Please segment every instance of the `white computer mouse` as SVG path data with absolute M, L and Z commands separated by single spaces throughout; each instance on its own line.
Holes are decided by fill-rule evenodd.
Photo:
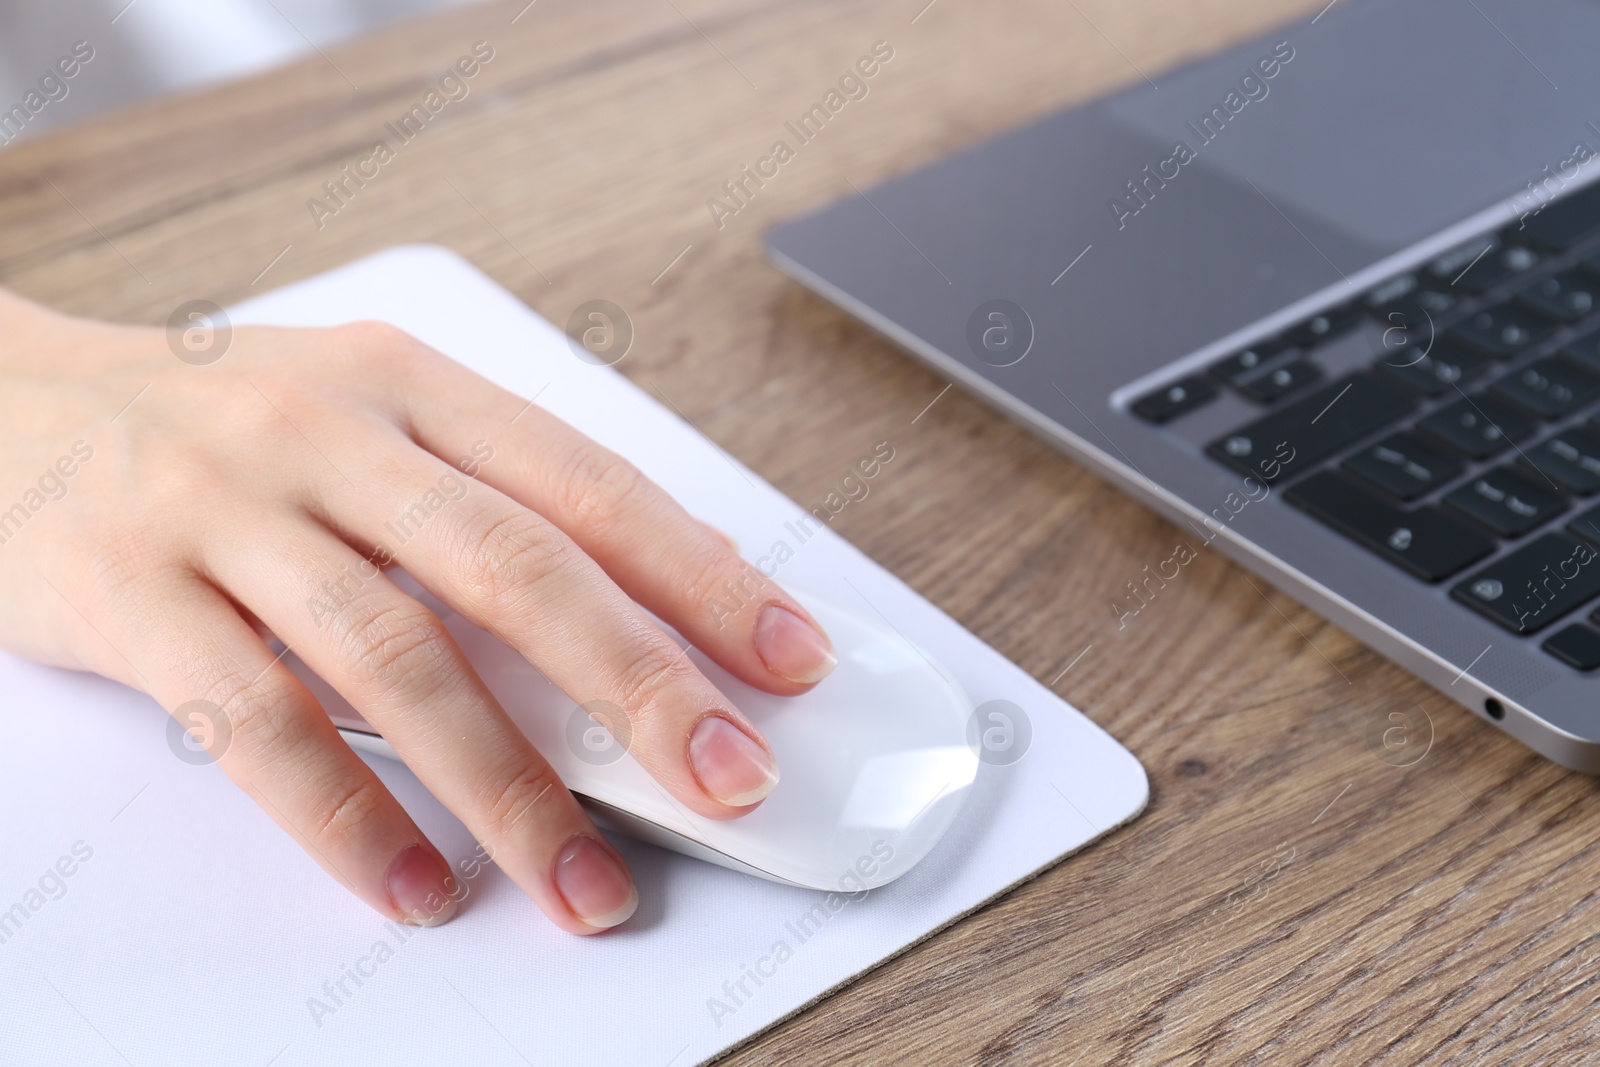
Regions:
M 840 663 L 811 692 L 793 698 L 768 695 L 738 681 L 695 648 L 687 653 L 712 682 L 760 728 L 778 758 L 782 778 L 773 793 L 751 814 L 729 821 L 704 820 L 671 799 L 602 724 L 607 714 L 590 715 L 500 640 L 459 617 L 400 573 L 401 584 L 438 612 L 498 700 L 604 828 L 729 868 L 790 885 L 826 891 L 871 889 L 898 878 L 929 853 L 955 818 L 975 778 L 979 760 L 966 735 L 973 706 L 962 688 L 918 648 L 889 627 L 801 592 L 790 591 L 819 620 L 834 642 Z M 293 656 L 285 659 L 310 686 L 353 746 L 393 757 L 393 749 L 340 697 Z

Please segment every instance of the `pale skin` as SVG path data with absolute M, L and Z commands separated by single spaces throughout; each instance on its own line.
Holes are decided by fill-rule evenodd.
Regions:
M 450 919 L 460 894 L 446 862 L 281 659 L 272 640 L 286 644 L 358 709 L 555 925 L 581 935 L 624 923 L 639 899 L 627 866 L 476 675 L 440 620 L 383 574 L 360 582 L 336 611 L 307 608 L 329 579 L 364 565 L 388 541 L 383 527 L 449 474 L 470 487 L 394 553 L 394 561 L 454 611 L 497 635 L 577 701 L 608 700 L 631 722 L 630 753 L 686 808 L 710 819 L 740 818 L 778 787 L 778 759 L 759 732 L 640 607 L 655 613 L 743 682 L 782 696 L 806 692 L 834 666 L 832 647 L 811 616 L 773 581 L 731 615 L 712 609 L 728 580 L 748 588 L 750 571 L 726 537 L 691 516 L 632 466 L 556 419 L 392 328 L 369 323 L 324 330 L 236 328 L 224 358 L 200 367 L 176 359 L 165 332 L 71 319 L 0 289 L 0 510 L 0 548 L 0 645 L 43 663 L 98 673 L 145 692 L 169 712 L 202 700 L 221 708 L 229 729 L 216 762 L 333 877 L 386 917 L 430 926 Z M 493 462 L 462 466 L 490 441 Z

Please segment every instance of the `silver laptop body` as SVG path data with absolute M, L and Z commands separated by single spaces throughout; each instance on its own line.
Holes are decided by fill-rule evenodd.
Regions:
M 1592 774 L 1600 766 L 1600 628 L 1600 558 L 1577 524 L 1600 499 L 1600 454 L 1588 454 L 1588 421 L 1600 408 L 1600 362 L 1581 355 L 1600 318 L 1585 308 L 1587 277 L 1600 289 L 1600 186 L 1579 199 L 1600 172 L 1600 4 L 1589 0 L 1340 0 L 1316 17 L 1090 104 L 1044 118 L 773 230 L 767 252 L 778 267 L 1179 523 L 1191 545 L 1205 540 L 1546 756 Z M 1136 587 L 1121 604 L 1085 605 L 1115 622 L 1143 599 Z

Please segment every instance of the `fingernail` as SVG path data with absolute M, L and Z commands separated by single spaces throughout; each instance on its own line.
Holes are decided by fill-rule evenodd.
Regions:
M 756 635 L 756 651 L 769 670 L 794 683 L 807 684 L 816 682 L 827 676 L 837 664 L 837 657 L 828 638 L 813 625 L 779 604 L 769 604 L 762 612 L 758 620 Z
M 577 835 L 568 842 L 556 861 L 554 876 L 556 888 L 574 914 L 589 927 L 607 929 L 621 924 L 633 914 L 638 904 L 637 891 L 629 874 L 599 843 L 587 836 Z
M 701 721 L 692 732 L 689 748 L 691 763 L 703 789 L 714 798 L 731 807 L 743 807 L 756 803 L 770 794 L 779 780 L 777 768 L 769 753 L 729 720 L 716 716 L 709 716 Z
M 449 921 L 456 912 L 459 901 L 452 895 L 455 881 L 448 868 L 441 864 L 430 852 L 419 845 L 412 845 L 403 850 L 392 863 L 386 876 L 386 886 L 392 902 L 407 924 L 425 927 L 437 926 Z

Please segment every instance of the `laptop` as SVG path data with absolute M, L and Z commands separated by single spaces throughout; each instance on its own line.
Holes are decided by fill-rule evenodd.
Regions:
M 1185 527 L 1187 543 L 1218 548 L 1545 756 L 1585 773 L 1600 773 L 1600 180 L 1600 3 L 1589 0 L 1335 0 L 1315 16 L 1106 98 L 1051 115 L 774 229 L 766 247 L 775 265 Z M 1119 621 L 1154 595 L 1159 569 L 1131 577 L 1125 599 L 1087 608 Z

